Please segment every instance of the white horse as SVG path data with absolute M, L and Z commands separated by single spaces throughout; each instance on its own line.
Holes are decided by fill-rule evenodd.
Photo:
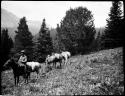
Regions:
M 60 64 L 60 68 L 61 66 L 61 65 L 63 58 L 62 54 L 57 53 L 53 54 L 55 55 L 55 62 L 59 62 Z
M 48 55 L 45 61 L 46 65 L 52 63 L 55 58 L 55 56 L 53 54 L 52 56 Z
M 50 63 L 54 63 L 53 64 L 55 67 L 56 69 L 56 63 L 59 62 L 60 64 L 60 68 L 61 66 L 61 64 L 63 56 L 60 54 L 56 53 L 50 56 L 49 54 L 47 57 L 45 63 L 46 61 L 46 65 L 49 65 Z
M 54 63 L 55 56 L 53 54 L 52 56 L 48 55 L 46 58 L 45 63 L 47 66 L 48 68 L 52 62 L 54 65 L 55 61 Z
M 71 55 L 71 53 L 67 51 L 63 52 L 61 54 L 63 57 L 65 61 L 65 65 L 66 64 L 68 59 Z
M 27 69 L 29 72 L 29 78 L 30 76 L 31 71 L 32 72 L 36 72 L 37 74 L 37 78 L 38 76 L 40 67 L 41 69 L 41 64 L 39 62 L 35 62 L 31 61 L 33 62 L 26 62 L 26 65 L 28 69 Z

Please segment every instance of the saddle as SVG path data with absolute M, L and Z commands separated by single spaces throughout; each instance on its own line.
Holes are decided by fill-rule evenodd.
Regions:
M 22 62 L 18 62 L 19 66 L 22 67 L 26 66 L 26 64 Z

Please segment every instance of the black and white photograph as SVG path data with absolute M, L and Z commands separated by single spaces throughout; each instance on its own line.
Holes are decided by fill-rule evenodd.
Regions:
M 5 0 L 1 2 L 1 55 L 1 60 L 0 64 L 1 68 L 0 95 L 5 96 L 39 96 L 72 95 L 70 96 L 79 95 L 124 95 L 124 76 L 123 53 L 123 44 L 125 43 L 123 39 L 124 37 L 123 33 L 125 29 L 124 14 L 124 1 L 13 1 Z

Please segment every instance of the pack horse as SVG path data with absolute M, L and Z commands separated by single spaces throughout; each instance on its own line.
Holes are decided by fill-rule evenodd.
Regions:
M 67 63 L 68 58 L 71 56 L 71 53 L 67 51 L 61 53 L 60 54 L 58 53 L 56 53 L 52 55 L 48 55 L 45 61 L 45 63 L 48 67 L 52 62 L 55 68 L 56 68 L 56 63 L 59 62 L 60 64 L 60 66 L 61 68 L 62 60 L 64 60 L 64 63 Z

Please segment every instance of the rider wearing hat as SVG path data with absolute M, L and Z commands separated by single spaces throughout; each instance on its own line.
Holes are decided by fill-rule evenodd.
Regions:
M 25 55 L 25 51 L 23 49 L 21 52 L 21 55 L 18 61 L 19 64 L 26 64 L 27 60 L 27 56 Z

